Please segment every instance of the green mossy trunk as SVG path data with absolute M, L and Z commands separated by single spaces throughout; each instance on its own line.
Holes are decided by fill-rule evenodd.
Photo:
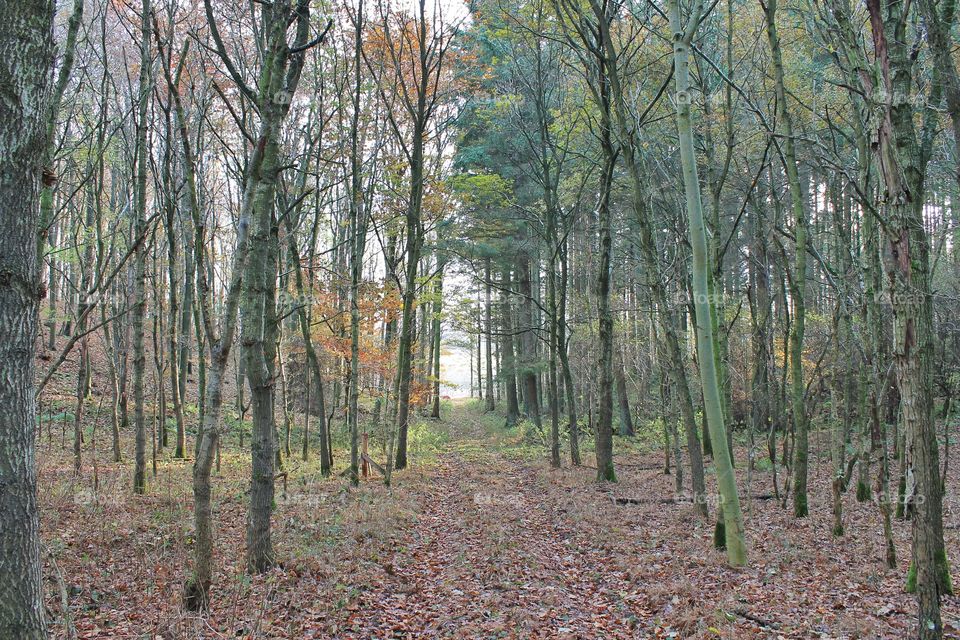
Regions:
M 691 101 L 689 63 L 689 47 L 701 17 L 702 3 L 696 4 L 689 24 L 685 29 L 681 21 L 679 2 L 674 0 L 670 4 L 670 20 L 673 33 L 673 55 L 676 95 L 677 123 L 693 261 L 691 269 L 694 304 L 696 315 L 697 349 L 705 411 L 713 447 L 718 489 L 720 493 L 728 562 L 733 566 L 743 566 L 748 562 L 744 527 L 735 478 L 723 417 L 723 407 L 715 363 L 715 353 L 709 279 L 708 249 L 696 161 L 690 105 Z
M 901 2 L 892 2 L 882 6 L 879 0 L 868 0 L 867 4 L 875 53 L 887 100 L 882 106 L 883 117 L 878 125 L 874 147 L 883 187 L 883 208 L 887 223 L 884 228 L 888 248 L 886 266 L 893 317 L 893 349 L 904 436 L 904 479 L 910 478 L 903 497 L 912 521 L 912 563 L 916 570 L 915 589 L 919 605 L 918 638 L 922 640 L 939 640 L 943 635 L 940 600 L 950 587 L 944 544 L 942 512 L 942 486 L 939 475 L 938 443 L 933 414 L 933 321 L 929 248 L 923 212 L 925 175 L 927 158 L 919 143 L 915 127 L 915 108 L 912 96 L 915 63 L 905 34 L 909 5 Z
M 809 447 L 808 436 L 808 423 L 805 404 L 805 385 L 803 373 L 803 348 L 805 328 L 806 261 L 807 245 L 807 222 L 803 204 L 806 198 L 799 176 L 791 114 L 788 108 L 781 48 L 776 22 L 777 10 L 777 0 L 771 0 L 766 5 L 766 33 L 771 56 L 777 105 L 777 118 L 783 130 L 782 148 L 790 198 L 790 212 L 793 218 L 795 247 L 794 263 L 790 283 L 790 297 L 794 308 L 789 339 L 790 361 L 790 394 L 794 426 L 793 503 L 795 517 L 807 517 L 809 510 L 807 490 Z

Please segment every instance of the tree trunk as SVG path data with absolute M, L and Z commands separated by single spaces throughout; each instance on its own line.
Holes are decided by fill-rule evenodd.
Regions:
M 620 417 L 620 435 L 630 437 L 634 436 L 634 427 L 630 408 L 622 351 L 623 350 L 617 349 L 617 361 L 615 365 L 615 374 Z
M 181 380 L 180 369 L 183 364 L 179 359 L 181 341 L 178 337 L 183 324 L 178 324 L 178 314 L 179 306 L 177 292 L 176 270 L 177 258 L 177 241 L 175 231 L 175 218 L 176 208 L 171 200 L 167 214 L 166 225 L 168 247 L 169 311 L 170 316 L 168 337 L 169 341 L 169 357 L 171 392 L 171 397 L 176 425 L 176 442 L 174 458 L 183 459 L 186 454 L 186 439 L 185 420 L 181 392 Z
M 320 442 L 320 468 L 322 476 L 327 477 L 331 474 L 332 461 L 328 445 L 328 429 L 325 396 L 319 358 L 314 345 L 310 331 L 310 323 L 307 310 L 301 305 L 297 305 L 297 316 L 306 355 L 307 365 L 311 375 L 307 383 L 315 382 L 316 395 L 318 407 L 318 438 Z M 304 281 L 299 252 L 296 243 L 296 239 L 292 231 L 293 226 L 288 224 L 287 232 L 288 246 L 287 255 L 293 275 L 298 299 L 304 300 L 309 296 Z M 305 433 L 302 454 L 304 461 L 308 458 L 309 444 Z M 312 412 L 312 403 L 308 400 L 306 410 L 308 417 Z M 310 392 L 314 391 L 312 386 Z
M 640 255 L 662 328 L 666 349 L 666 361 L 674 386 L 674 394 L 678 402 L 683 422 L 690 461 L 695 510 L 706 519 L 708 514 L 703 461 L 703 452 L 697 432 L 696 418 L 677 328 L 671 314 L 667 294 L 663 281 L 655 237 L 652 217 L 647 204 L 647 195 L 637 155 L 637 143 L 632 125 L 632 115 L 629 113 L 614 56 L 612 60 L 608 59 L 608 70 L 615 114 L 622 146 L 621 153 L 630 177 L 633 211 L 639 232 L 637 240 L 640 250 Z M 605 40 L 608 51 L 612 53 L 614 47 L 608 21 L 600 20 L 600 34 Z M 594 12 L 598 13 L 597 6 L 594 2 Z
M 362 186 L 362 167 L 359 134 L 360 104 L 362 87 L 361 80 L 361 56 L 363 41 L 363 0 L 359 1 L 356 17 L 354 51 L 354 74 L 352 92 L 352 109 L 350 135 L 350 155 L 351 169 L 349 222 L 350 243 L 350 358 L 347 417 L 350 440 L 350 479 L 353 486 L 359 483 L 358 467 L 359 463 L 358 441 L 359 435 L 360 316 L 359 298 L 367 231 L 367 217 Z
M 495 410 L 494 389 L 495 382 L 493 374 L 492 324 L 491 311 L 491 259 L 487 257 L 485 263 L 485 290 L 484 313 L 484 328 L 486 355 L 486 392 L 484 409 L 489 412 Z M 439 370 L 435 373 L 439 378 Z M 435 326 L 439 330 L 439 324 Z
M 613 145 L 611 126 L 611 111 L 609 82 L 604 70 L 599 73 L 601 124 L 600 141 L 603 152 L 603 163 L 601 171 L 598 205 L 599 250 L 596 285 L 599 351 L 597 363 L 599 395 L 598 402 L 598 417 L 595 433 L 598 481 L 616 481 L 613 459 L 612 419 L 613 415 L 613 319 L 610 307 L 612 245 L 610 201 L 617 154 Z M 607 17 L 600 19 L 606 24 Z
M 131 321 L 133 332 L 133 377 L 134 417 L 136 440 L 133 489 L 135 494 L 144 494 L 146 490 L 146 428 L 144 410 L 144 373 L 145 369 L 144 322 L 146 315 L 146 293 L 145 288 L 147 243 L 146 239 L 140 241 L 135 251 L 133 282 L 133 295 Z M 137 159 L 134 212 L 136 216 L 134 238 L 140 239 L 146 232 L 147 160 L 147 125 L 148 109 L 152 88 L 150 43 L 151 37 L 151 0 L 142 0 L 141 25 L 141 52 L 139 86 L 139 100 L 136 143 Z
M 913 65 L 905 34 L 908 6 L 899 3 L 888 5 L 884 16 L 879 0 L 867 0 L 874 50 L 881 72 L 886 99 L 874 146 L 884 190 L 885 229 L 889 248 L 887 270 L 893 315 L 894 357 L 901 400 L 901 417 L 906 440 L 905 463 L 907 490 L 904 497 L 907 508 L 912 514 L 912 563 L 907 589 L 916 592 L 919 603 L 919 639 L 942 639 L 943 633 L 939 598 L 950 591 L 949 569 L 944 546 L 942 514 L 942 488 L 939 478 L 938 443 L 933 416 L 933 329 L 928 237 L 925 230 L 923 213 L 926 161 L 917 140 L 912 99 Z
M 38 260 L 39 205 L 42 173 L 50 169 L 44 166 L 49 142 L 47 124 L 50 74 L 54 58 L 53 32 L 54 2 L 33 0 L 0 5 L 0 75 L 5 79 L 4 98 L 0 103 L 0 226 L 0 352 L 0 479 L 3 492 L 0 501 L 0 556 L 4 564 L 0 576 L 0 637 L 30 640 L 47 638 L 41 569 L 35 454 L 36 411 L 34 354 L 38 331 L 38 313 L 44 290 Z
M 560 245 L 559 255 L 560 259 L 560 276 L 557 313 L 557 349 L 560 362 L 566 401 L 565 405 L 568 418 L 568 429 L 570 441 L 570 448 L 571 464 L 578 467 L 582 462 L 579 447 L 579 429 L 574 386 L 567 348 L 567 329 L 566 316 L 568 273 L 567 268 L 566 237 Z
M 501 293 L 501 305 L 502 349 L 503 370 L 506 388 L 506 423 L 509 428 L 515 426 L 519 420 L 519 401 L 517 392 L 516 359 L 516 353 L 514 345 L 514 333 L 513 312 L 509 292 L 512 286 L 511 270 L 508 266 L 503 273 L 503 287 Z
M 547 265 L 547 301 L 549 312 L 549 360 L 548 383 L 548 400 L 550 411 L 551 430 L 550 434 L 551 466 L 558 469 L 561 465 L 559 417 L 560 409 L 560 395 L 558 381 L 559 326 L 555 261 L 556 251 L 554 247 L 549 247 L 549 257 Z M 556 235 L 552 221 L 548 226 L 547 235 L 552 245 L 556 243 Z M 549 214 L 552 220 L 554 214 Z
M 670 5 L 670 20 L 673 33 L 674 77 L 677 93 L 676 98 L 677 120 L 693 261 L 691 269 L 696 321 L 698 359 L 700 367 L 704 406 L 713 446 L 718 488 L 721 496 L 728 562 L 733 566 L 746 565 L 746 546 L 744 528 L 734 472 L 723 421 L 723 408 L 715 366 L 707 246 L 690 112 L 689 47 L 701 19 L 702 2 L 696 2 L 689 24 L 684 28 L 681 22 L 679 0 L 671 0 Z
M 218 448 L 223 379 L 234 337 L 244 277 L 251 245 L 249 238 L 254 211 L 262 233 L 264 204 L 267 208 L 267 240 L 270 246 L 259 249 L 267 254 L 260 264 L 270 272 L 259 276 L 268 280 L 260 286 L 269 287 L 264 296 L 273 299 L 277 270 L 278 242 L 272 214 L 274 189 L 259 188 L 264 174 L 276 179 L 279 128 L 289 110 L 290 103 L 272 101 L 281 90 L 292 96 L 296 89 L 304 56 L 303 51 L 294 54 L 286 39 L 290 9 L 289 2 L 277 2 L 264 9 L 264 33 L 269 46 L 261 69 L 260 102 L 263 107 L 259 133 L 247 168 L 231 273 L 218 335 L 214 333 L 210 285 L 200 264 L 199 298 L 210 350 L 211 367 L 208 375 L 203 428 L 194 469 L 195 530 L 196 540 L 194 573 L 185 587 L 184 600 L 189 609 L 206 609 L 209 604 L 209 589 L 211 584 L 213 543 L 210 474 Z M 262 562 L 271 560 L 269 533 L 270 503 L 263 504 L 268 495 L 272 503 L 272 440 L 274 431 L 271 426 L 254 447 L 254 465 L 251 492 L 252 517 L 247 523 L 248 567 L 259 569 Z M 309 40 L 309 4 L 304 0 L 298 0 L 296 14 L 296 42 L 300 47 Z M 218 55 L 225 60 L 229 60 L 217 28 L 210 0 L 205 0 L 204 5 L 208 24 L 215 35 Z M 201 226 L 196 190 L 192 189 L 191 196 L 198 239 Z M 260 314 L 266 329 L 277 320 Z M 258 359 L 263 366 L 271 354 L 260 351 Z M 263 413 L 272 412 L 272 404 L 255 408 Z M 262 345 L 262 349 L 275 349 L 274 339 Z M 262 477 L 266 467 L 270 467 L 270 479 Z M 266 532 L 263 528 L 264 511 L 266 516 Z M 265 423 L 272 415 L 261 416 Z M 275 313 L 273 308 L 264 311 Z
M 423 131 L 424 123 L 418 120 L 418 126 L 415 127 L 411 168 L 411 190 L 406 217 L 406 274 L 402 299 L 403 303 L 400 333 L 398 345 L 397 416 L 397 439 L 394 468 L 400 470 L 407 467 L 407 438 L 409 423 L 410 397 L 413 367 L 412 358 L 412 348 L 414 328 L 416 319 L 415 312 L 417 276 L 422 244 L 421 211 L 424 186 L 424 152 Z
M 522 388 L 523 402 L 527 420 L 532 421 L 538 432 L 542 432 L 542 424 L 537 383 L 536 367 L 535 322 L 533 307 L 533 292 L 531 278 L 530 255 L 522 254 L 518 259 L 519 292 L 521 297 L 520 314 L 520 321 L 517 327 L 520 341 L 520 381 Z
M 794 517 L 806 517 L 808 513 L 807 485 L 809 448 L 803 373 L 803 344 L 805 324 L 805 308 L 807 233 L 807 223 L 804 207 L 805 194 L 799 178 L 791 116 L 788 107 L 780 42 L 776 22 L 777 0 L 772 0 L 766 4 L 766 32 L 771 55 L 777 104 L 777 118 L 783 128 L 783 144 L 784 168 L 787 176 L 792 213 L 794 222 L 795 250 L 793 276 L 790 282 L 790 295 L 794 308 L 790 345 L 790 363 L 791 395 L 795 444 L 793 467 L 794 501 Z
M 441 259 L 438 266 L 432 324 L 433 324 L 433 390 L 433 404 L 430 417 L 440 419 L 440 399 L 441 382 L 440 369 L 443 293 L 444 263 Z
M 266 143 L 260 178 L 255 191 L 250 238 L 251 247 L 243 278 L 243 299 L 240 310 L 242 331 L 243 357 L 246 363 L 246 378 L 250 388 L 252 422 L 251 445 L 251 485 L 247 522 L 247 570 L 252 573 L 259 573 L 271 567 L 274 562 L 270 524 L 274 494 L 275 455 L 274 376 L 276 357 L 276 287 L 278 252 L 278 241 L 275 229 L 274 204 L 279 163 L 279 143 L 275 138 Z

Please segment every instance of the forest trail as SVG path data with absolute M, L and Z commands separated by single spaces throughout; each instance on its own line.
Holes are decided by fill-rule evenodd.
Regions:
M 960 197 L 960 74 L 954 0 L 880 3 L 652 2 L 347 1 L 25 0 L 0 7 L 0 154 L 0 640 L 328 640 L 618 638 L 686 640 L 960 640 L 960 590 L 944 596 L 943 565 L 960 566 L 960 444 Z M 410 464 L 391 478 L 355 473 L 359 443 L 370 461 L 391 449 Z M 428 419 L 424 408 L 468 384 L 489 402 L 443 402 L 443 420 Z M 579 436 L 585 464 L 552 467 L 546 457 Z M 505 429 L 491 396 L 517 414 L 520 395 L 529 420 Z M 562 418 L 573 430 L 530 427 Z
M 360 602 L 366 633 L 380 637 L 383 633 L 409 637 L 631 638 L 648 615 L 631 591 L 628 577 L 611 566 L 611 557 L 583 540 L 584 531 L 578 531 L 564 513 L 544 506 L 535 470 L 522 461 L 495 451 L 475 414 L 456 404 L 448 420 L 452 430 L 450 441 L 429 473 L 430 495 L 424 496 L 423 509 L 405 544 L 386 567 L 389 578 L 376 589 L 364 593 Z
M 599 488 L 591 467 L 552 469 L 526 428 L 502 429 L 500 416 L 481 413 L 476 406 L 458 403 L 445 408 L 443 421 L 417 418 L 410 468 L 396 474 L 389 489 L 374 475 L 353 489 L 340 473 L 324 480 L 317 473 L 315 460 L 306 466 L 293 457 L 288 492 L 279 496 L 273 518 L 278 568 L 248 577 L 243 560 L 248 459 L 231 446 L 216 477 L 217 573 L 211 612 L 204 616 L 186 614 L 177 603 L 190 566 L 189 464 L 164 461 L 148 498 L 130 496 L 129 465 L 101 464 L 99 491 L 92 490 L 89 474 L 79 481 L 69 476 L 70 449 L 43 439 L 41 472 L 43 537 L 67 582 L 70 613 L 80 640 L 112 640 L 141 638 L 188 639 L 304 640 L 458 638 L 676 638 L 785 639 L 911 637 L 915 622 L 912 597 L 903 592 L 903 566 L 890 572 L 882 566 L 884 548 L 875 505 L 847 499 L 847 538 L 830 538 L 829 466 L 814 466 L 814 513 L 800 524 L 772 501 L 757 501 L 747 513 L 751 564 L 743 570 L 728 569 L 723 553 L 712 549 L 713 520 L 698 520 L 689 504 L 662 504 L 656 499 L 672 497 L 674 480 L 659 469 L 663 454 L 634 442 L 618 441 L 618 484 Z M 949 637 L 958 637 L 958 598 L 946 598 L 943 606 Z M 896 522 L 897 555 L 909 557 L 909 523 Z M 949 549 L 959 544 L 953 506 L 947 515 Z M 769 473 L 756 471 L 751 493 L 769 491 Z M 650 498 L 643 504 L 617 505 L 610 496 Z M 50 590 L 50 609 L 60 612 L 60 595 Z M 109 443 L 100 442 L 100 459 L 107 459 Z M 52 637 L 68 638 L 58 623 Z

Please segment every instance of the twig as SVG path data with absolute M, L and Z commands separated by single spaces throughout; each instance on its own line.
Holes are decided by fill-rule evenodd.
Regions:
M 780 627 L 779 623 L 772 622 L 751 613 L 743 609 L 735 609 L 733 613 L 745 619 L 753 622 L 763 627 L 776 629 Z
M 45 551 L 54 570 L 59 590 L 64 619 L 64 626 L 67 637 L 71 640 L 77 640 L 77 634 L 70 615 L 68 594 L 66 584 L 62 574 L 51 550 L 44 545 Z

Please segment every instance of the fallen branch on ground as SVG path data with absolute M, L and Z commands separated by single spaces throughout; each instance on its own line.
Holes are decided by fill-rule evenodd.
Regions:
M 755 615 L 743 609 L 735 609 L 733 613 L 745 619 L 755 623 L 765 628 L 778 629 L 781 625 L 778 623 L 770 621 Z
M 636 498 L 617 496 L 609 496 L 613 502 L 620 505 L 633 504 L 639 505 L 646 504 L 688 504 L 693 502 L 692 497 L 688 496 L 679 496 L 667 498 Z M 758 494 L 749 496 L 752 500 L 769 500 L 774 498 L 773 494 Z

